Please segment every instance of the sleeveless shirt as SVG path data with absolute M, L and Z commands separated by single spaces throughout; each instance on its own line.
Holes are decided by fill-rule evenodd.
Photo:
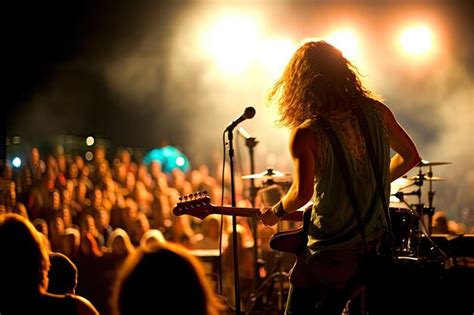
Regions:
M 361 237 L 347 190 L 337 162 L 334 156 L 330 142 L 322 128 L 316 124 L 314 119 L 305 122 L 315 134 L 317 143 L 316 169 L 314 179 L 313 209 L 308 232 L 308 241 L 309 257 L 316 255 L 322 251 L 333 250 L 361 242 Z M 326 119 L 332 126 L 342 147 L 352 178 L 354 188 L 359 205 L 367 241 L 373 240 L 387 230 L 387 224 L 383 213 L 384 209 L 378 193 L 375 179 L 370 162 L 370 158 L 366 151 L 365 139 L 361 131 L 356 117 L 351 111 L 344 116 L 332 119 Z M 377 162 L 381 170 L 382 181 L 387 198 L 390 192 L 389 172 L 390 158 L 390 149 L 387 129 L 382 110 L 379 106 L 371 103 L 365 103 L 360 105 L 368 123 L 368 128 L 372 138 Z

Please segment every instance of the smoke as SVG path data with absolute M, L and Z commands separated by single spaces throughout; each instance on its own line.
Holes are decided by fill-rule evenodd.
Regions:
M 192 164 L 220 162 L 222 151 L 222 133 L 226 125 L 241 114 L 246 106 L 254 106 L 257 111 L 256 117 L 240 124 L 260 142 L 255 149 L 257 173 L 269 167 L 285 172 L 292 172 L 288 150 L 288 130 L 275 128 L 276 110 L 266 105 L 266 95 L 277 77 L 259 64 L 252 64 L 246 71 L 228 74 L 217 67 L 213 58 L 202 44 L 210 19 L 220 10 L 249 13 L 260 17 L 262 24 L 266 25 L 262 31 L 266 36 L 291 36 L 297 42 L 309 37 L 322 37 L 331 25 L 327 25 L 334 13 L 336 18 L 342 11 L 330 4 L 281 1 L 272 6 L 261 0 L 255 4 L 200 2 L 185 1 L 170 6 L 163 4 L 133 9 L 133 17 L 129 15 L 124 1 L 121 7 L 121 14 L 97 35 L 86 38 L 81 52 L 62 62 L 42 84 L 38 85 L 33 96 L 18 114 L 19 119 L 13 123 L 17 130 L 25 131 L 32 127 L 35 133 L 46 135 L 60 131 L 83 134 L 94 133 L 109 138 L 118 145 L 139 146 L 151 148 L 167 144 L 178 146 L 190 157 Z M 368 7 L 357 12 L 371 30 L 367 61 L 359 66 L 370 88 L 381 94 L 400 122 L 415 140 L 423 159 L 430 161 L 447 161 L 453 164 L 433 167 L 433 175 L 442 177 L 447 180 L 433 183 L 436 191 L 435 206 L 454 217 L 461 209 L 474 204 L 474 197 L 470 192 L 474 186 L 473 141 L 473 116 L 472 102 L 474 98 L 473 77 L 455 53 L 447 53 L 434 64 L 417 68 L 395 58 L 383 44 L 383 39 L 394 34 L 389 33 L 383 17 L 394 12 L 380 7 L 372 10 Z M 247 152 L 242 140 L 236 135 L 237 158 L 243 173 L 249 173 Z M 446 27 L 445 33 L 455 32 L 454 28 Z
M 464 208 L 472 208 L 474 197 L 470 192 L 474 186 L 474 154 L 472 135 L 474 131 L 474 111 L 472 104 L 474 97 L 474 79 L 465 64 L 460 64 L 453 53 L 447 52 L 439 63 L 431 63 L 412 72 L 406 69 L 406 64 L 394 64 L 387 58 L 378 61 L 385 66 L 385 73 L 397 73 L 390 76 L 388 80 L 383 80 L 375 84 L 377 90 L 384 98 L 386 103 L 392 110 L 401 124 L 414 140 L 423 159 L 432 162 L 448 162 L 452 164 L 433 166 L 431 170 L 434 177 L 441 177 L 442 181 L 432 181 L 432 188 L 435 192 L 433 204 L 437 210 L 441 210 L 454 219 L 458 219 L 460 211 Z M 429 182 L 424 182 L 422 189 L 422 203 L 428 205 Z M 413 169 L 408 175 L 413 177 L 420 171 L 427 175 L 430 169 L 427 167 Z M 417 198 L 405 200 L 413 204 L 418 202 Z M 375 75 L 382 78 L 384 73 L 379 73 Z
M 242 126 L 260 141 L 256 149 L 257 170 L 262 171 L 268 167 L 291 171 L 287 146 L 288 131 L 275 128 L 276 113 L 265 105 L 265 97 L 275 78 L 270 76 L 261 69 L 255 68 L 244 73 L 229 76 L 219 71 L 203 50 L 200 42 L 203 29 L 203 19 L 214 6 L 196 6 L 181 15 L 172 31 L 173 37 L 164 56 L 157 53 L 161 48 L 152 29 L 144 36 L 141 44 L 128 56 L 118 59 L 105 70 L 107 80 L 114 92 L 131 102 L 141 104 L 134 110 L 146 110 L 157 115 L 156 121 L 164 125 L 162 129 L 171 131 L 168 140 L 173 144 L 180 144 L 195 161 L 206 161 L 220 156 L 222 131 L 227 123 L 239 116 L 246 106 L 253 105 L 258 110 L 254 120 L 244 122 Z M 434 206 L 454 216 L 464 207 L 468 207 L 474 201 L 468 192 L 473 187 L 474 167 L 472 160 L 473 111 L 471 102 L 474 98 L 473 80 L 466 71 L 466 67 L 456 62 L 456 56 L 447 53 L 442 62 L 434 66 L 424 66 L 410 68 L 409 61 L 404 64 L 384 54 L 383 48 L 371 65 L 362 65 L 361 72 L 367 73 L 375 91 L 381 94 L 392 109 L 400 122 L 415 140 L 423 159 L 434 162 L 445 161 L 453 164 L 433 167 L 433 175 L 443 177 L 445 181 L 433 182 L 435 193 Z M 248 173 L 248 158 L 243 142 L 237 142 L 241 167 L 244 173 Z M 427 183 L 425 182 L 422 202 L 427 203 Z M 297 36 L 304 37 L 312 34 L 303 32 Z M 418 169 L 414 169 L 409 175 L 415 175 Z M 176 139 L 178 127 L 181 138 Z M 426 174 L 430 169 L 424 168 Z

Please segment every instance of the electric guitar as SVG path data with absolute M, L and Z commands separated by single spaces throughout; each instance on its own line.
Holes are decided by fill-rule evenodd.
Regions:
M 203 219 L 212 214 L 228 215 L 255 218 L 259 219 L 261 215 L 260 208 L 254 208 L 224 207 L 212 205 L 210 198 L 205 191 L 179 197 L 179 202 L 173 207 L 173 213 L 175 216 L 188 215 Z M 305 210 L 299 210 L 289 213 L 281 218 L 281 220 L 296 221 L 303 221 L 303 225 L 298 228 L 290 230 L 278 232 L 271 237 L 269 245 L 274 250 L 292 253 L 298 256 L 302 251 L 306 249 L 308 227 L 310 220 L 312 206 L 308 206 Z

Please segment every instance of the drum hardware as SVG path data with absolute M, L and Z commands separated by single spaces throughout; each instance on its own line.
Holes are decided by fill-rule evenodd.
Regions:
M 265 179 L 282 178 L 291 176 L 291 174 L 289 173 L 284 173 L 279 171 L 272 168 L 267 168 L 264 172 L 242 176 L 241 178 L 244 179 Z
M 246 314 L 261 314 L 259 307 L 270 308 L 276 310 L 281 314 L 284 310 L 286 288 L 285 284 L 289 282 L 288 274 L 284 269 L 284 260 L 283 253 L 277 252 L 274 258 L 275 263 L 273 269 L 262 279 L 258 276 L 255 277 L 254 286 L 254 292 L 252 292 L 244 308 Z M 253 201 L 259 196 L 262 205 L 271 207 L 282 198 L 292 184 L 288 179 L 292 173 L 286 173 L 276 170 L 269 166 L 265 171 L 242 176 L 241 179 L 249 179 L 251 183 L 251 193 L 254 198 Z M 259 256 L 257 227 L 255 225 L 255 247 L 256 269 L 262 266 L 263 259 L 259 259 Z M 254 180 L 259 180 L 259 185 L 254 185 Z M 280 221 L 277 230 L 280 230 Z
M 403 202 L 391 203 L 389 210 L 390 212 L 392 231 L 394 236 L 395 250 L 398 258 L 403 260 L 426 261 L 434 257 L 435 259 L 443 264 L 449 264 L 449 257 L 431 238 L 425 226 L 422 221 L 422 217 L 421 213 L 427 209 L 423 204 L 416 204 L 411 206 L 404 201 Z
M 432 166 L 436 166 L 443 165 L 452 164 L 452 162 L 430 162 L 425 160 L 421 160 L 418 164 L 417 167 Z
M 421 196 L 421 189 L 417 189 L 410 192 L 405 192 L 399 191 L 392 196 L 394 196 L 399 199 L 399 200 L 403 202 L 404 200 L 404 196 L 412 195 Z
M 448 257 L 436 244 L 430 237 L 432 233 L 432 218 L 435 211 L 434 202 L 435 191 L 433 189 L 433 182 L 438 181 L 444 181 L 444 178 L 433 176 L 432 166 L 437 166 L 451 164 L 451 162 L 430 162 L 422 159 L 417 166 L 419 168 L 418 173 L 414 176 L 401 178 L 395 181 L 395 188 L 398 188 L 396 192 L 391 191 L 391 196 L 395 197 L 407 207 L 390 207 L 390 212 L 392 220 L 392 225 L 394 232 L 397 254 L 406 258 L 412 258 L 417 259 L 425 255 L 430 254 L 437 253 L 438 258 L 448 262 Z M 427 195 L 428 199 L 428 205 L 422 204 L 422 195 L 421 188 L 425 182 L 429 183 L 428 191 Z M 413 204 L 406 203 L 405 196 L 417 196 L 418 202 Z M 401 190 L 414 185 L 419 187 L 417 189 L 407 192 Z M 425 245 L 428 244 L 428 249 L 423 248 L 423 253 L 420 246 L 423 246 L 422 239 Z M 423 167 L 428 167 L 428 173 L 423 171 Z M 397 187 L 397 183 L 400 186 L 404 183 L 404 187 Z
M 418 182 L 422 183 L 424 181 L 444 181 L 445 179 L 440 177 L 432 176 L 431 177 L 429 176 L 424 175 L 420 177 L 421 176 L 417 175 L 410 178 L 411 179 L 416 181 L 414 182 Z
M 280 314 L 284 311 L 286 299 L 285 296 L 288 292 L 287 288 L 289 281 L 289 273 L 283 270 L 283 253 L 278 251 L 275 253 L 275 264 L 273 268 L 263 280 L 259 288 L 250 295 L 248 302 L 245 308 L 247 314 L 261 314 L 261 310 L 257 309 L 260 307 L 264 307 L 267 312 L 270 308 L 274 312 Z
M 272 270 L 267 270 L 268 274 L 261 281 L 259 286 L 251 294 L 244 308 L 247 314 L 261 314 L 261 307 L 279 313 L 284 312 L 285 298 L 285 294 L 287 294 L 287 284 L 289 281 L 289 276 L 284 267 L 285 263 L 284 253 L 277 251 L 271 260 L 273 265 Z M 280 200 L 288 190 L 292 183 L 288 180 L 291 174 L 282 172 L 269 167 L 264 171 L 260 173 L 256 173 L 242 176 L 241 179 L 260 180 L 259 185 L 255 186 L 255 196 L 259 196 L 261 204 L 268 207 L 272 206 Z M 277 231 L 280 231 L 282 224 L 290 224 L 287 222 L 279 222 L 277 226 Z M 260 243 L 256 240 L 256 246 Z

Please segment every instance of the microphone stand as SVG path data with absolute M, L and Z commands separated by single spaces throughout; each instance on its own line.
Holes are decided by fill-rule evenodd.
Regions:
M 433 200 L 435 193 L 433 190 L 432 184 L 432 180 L 429 181 L 428 201 L 428 207 L 426 210 L 426 212 L 428 216 L 428 233 L 431 237 L 432 231 L 432 219 L 435 211 L 435 207 L 433 207 Z M 432 168 L 430 165 L 428 175 L 431 179 L 433 175 Z
M 241 304 L 240 297 L 240 286 L 239 281 L 240 277 L 239 275 L 238 252 L 237 227 L 236 215 L 232 215 L 232 223 L 233 255 L 234 275 L 235 297 L 235 314 L 240 315 Z M 231 179 L 231 187 L 232 207 L 236 207 L 235 179 L 234 176 L 234 160 L 233 137 L 233 129 L 229 129 L 231 130 L 227 130 L 228 138 L 229 156 Z

